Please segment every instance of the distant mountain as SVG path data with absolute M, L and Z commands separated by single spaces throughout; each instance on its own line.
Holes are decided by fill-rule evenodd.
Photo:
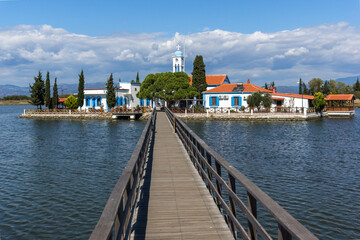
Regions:
M 289 93 L 298 94 L 299 90 L 299 87 L 297 86 L 276 86 L 276 91 L 279 93 Z
M 29 87 L 21 87 L 14 85 L 6 84 L 8 85 L 0 85 L 0 96 L 1 98 L 5 96 L 14 95 L 25 95 L 30 96 L 29 89 Z
M 74 84 L 58 84 L 59 94 L 77 94 L 78 90 L 78 83 Z M 85 83 L 85 88 L 103 88 L 105 87 L 105 83 L 103 82 L 97 82 L 95 83 Z
M 354 85 L 358 77 L 359 77 L 360 80 L 360 76 L 350 76 L 352 77 L 339 78 L 335 80 L 338 81 L 344 82 L 344 83 L 349 85 L 352 86 Z
M 29 87 L 21 87 L 14 85 L 6 84 L 8 85 L 0 85 L 0 98 L 3 98 L 4 96 L 17 95 L 23 95 L 30 96 Z M 58 90 L 59 94 L 74 94 L 78 92 L 78 85 L 77 83 L 75 84 L 59 84 L 58 86 Z M 85 83 L 85 88 L 103 88 L 104 86 L 104 82 L 98 82 L 94 83 Z

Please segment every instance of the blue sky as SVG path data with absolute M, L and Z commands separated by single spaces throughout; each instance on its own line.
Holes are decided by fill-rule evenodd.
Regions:
M 232 82 L 243 81 L 250 78 L 260 85 L 265 82 L 274 81 L 282 85 L 295 85 L 298 78 L 309 80 L 313 77 L 321 77 L 325 79 L 359 75 L 360 62 L 357 56 L 360 52 L 360 5 L 359 0 L 296 1 L 292 0 L 263 1 L 257 0 L 232 1 L 228 0 L 218 1 L 186 0 L 177 5 L 175 1 L 129 1 L 67 0 L 0 0 L 0 84 L 28 85 L 38 70 L 49 71 L 61 81 L 68 83 L 75 82 L 78 72 L 83 68 L 90 82 L 105 81 L 111 71 L 124 80 L 134 79 L 138 70 L 142 79 L 150 72 L 171 71 L 171 57 L 177 42 L 187 45 L 187 71 L 190 75 L 192 68 L 191 63 L 196 55 L 203 55 L 208 74 L 228 74 Z
M 190 0 L 178 1 L 182 4 L 177 6 L 175 1 L 146 1 L 78 0 L 2 0 L 0 4 L 0 26 L 3 27 L 23 24 L 30 25 L 50 25 L 56 28 L 63 28 L 71 32 L 95 36 L 103 36 L 125 31 L 136 33 L 143 33 L 164 32 L 170 34 L 177 32 L 184 34 L 198 32 L 207 29 L 211 30 L 220 29 L 228 31 L 247 33 L 252 33 L 256 31 L 267 32 L 273 32 L 330 23 L 345 22 L 355 25 L 360 25 L 359 0 L 311 0 L 278 0 L 274 1 L 256 0 L 224 0 L 220 1 L 202 0 Z

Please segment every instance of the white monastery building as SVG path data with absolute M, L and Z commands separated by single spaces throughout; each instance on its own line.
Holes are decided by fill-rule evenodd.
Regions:
M 263 94 L 269 93 L 272 97 L 273 101 L 272 107 L 288 107 L 299 108 L 303 107 L 306 108 L 311 107 L 311 101 L 314 97 L 309 95 L 305 95 L 286 93 L 276 93 L 275 89 L 271 90 L 268 90 L 250 83 L 250 79 L 245 83 L 238 83 L 232 84 L 226 83 L 210 89 L 203 92 L 203 100 L 204 108 L 209 109 L 215 109 L 219 108 L 234 109 L 241 107 L 241 106 L 248 107 L 247 101 L 247 97 L 255 92 L 259 92 Z
M 262 94 L 268 93 L 272 96 L 273 102 L 272 107 L 302 107 L 307 108 L 312 106 L 310 101 L 315 97 L 308 95 L 303 95 L 287 93 L 276 93 L 275 90 L 268 90 L 250 83 L 250 79 L 245 83 L 237 83 L 231 84 L 229 77 L 225 74 L 221 75 L 206 75 L 207 90 L 203 92 L 203 102 L 204 108 L 215 110 L 219 108 L 235 109 L 243 106 L 247 108 L 247 97 L 253 93 L 258 91 Z M 119 83 L 119 87 L 115 89 L 115 93 L 117 100 L 116 106 L 124 106 L 127 108 L 134 108 L 138 106 L 143 107 L 149 107 L 153 108 L 155 102 L 159 105 L 160 100 L 139 99 L 136 96 L 140 89 L 140 83 L 130 82 L 132 83 Z M 106 88 L 84 88 L 84 104 L 81 109 L 109 109 L 106 102 Z M 178 46 L 173 56 L 173 72 L 185 72 L 185 58 L 178 44 Z M 190 76 L 190 84 L 192 84 L 192 76 Z
M 173 59 L 173 72 L 185 72 L 185 59 L 182 52 L 180 51 L 180 47 L 181 46 L 177 45 L 177 50 L 174 54 Z
M 116 106 L 124 106 L 128 108 L 131 108 L 139 106 L 147 106 L 152 107 L 153 102 L 149 100 L 145 100 L 137 98 L 136 95 L 140 89 L 140 83 L 130 82 L 132 83 L 119 83 L 119 87 L 115 89 L 115 94 L 117 101 Z M 106 98 L 107 88 L 84 88 L 84 104 L 81 109 L 101 109 L 101 108 L 105 110 L 109 109 L 106 102 Z

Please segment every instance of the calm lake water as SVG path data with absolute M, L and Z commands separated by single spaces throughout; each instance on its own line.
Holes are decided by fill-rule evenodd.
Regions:
M 360 111 L 356 108 L 356 117 L 352 119 L 326 119 L 303 122 L 255 122 L 223 121 L 187 121 L 188 126 L 194 130 L 206 143 L 221 155 L 275 200 L 300 222 L 321 239 L 360 239 Z
M 0 228 L 1 240 L 8 239 L 88 239 L 102 212 L 104 206 L 124 167 L 128 161 L 146 123 L 145 121 L 87 120 L 41 120 L 21 119 L 17 118 L 26 106 L 0 106 Z
M 145 125 L 145 121 L 93 120 L 34 120 L 17 118 L 26 106 L 0 106 L 0 239 L 88 239 L 100 216 L 103 208 L 109 196 L 132 152 Z M 215 150 L 235 166 L 321 239 L 360 239 L 360 110 L 354 119 L 327 119 L 305 122 L 280 122 L 268 123 L 248 122 L 192 121 L 186 123 Z

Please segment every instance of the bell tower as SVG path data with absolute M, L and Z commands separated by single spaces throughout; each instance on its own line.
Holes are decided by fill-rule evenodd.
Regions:
M 184 72 L 185 70 L 185 65 L 183 53 L 180 50 L 180 45 L 177 45 L 177 50 L 174 54 L 173 59 L 173 72 Z

